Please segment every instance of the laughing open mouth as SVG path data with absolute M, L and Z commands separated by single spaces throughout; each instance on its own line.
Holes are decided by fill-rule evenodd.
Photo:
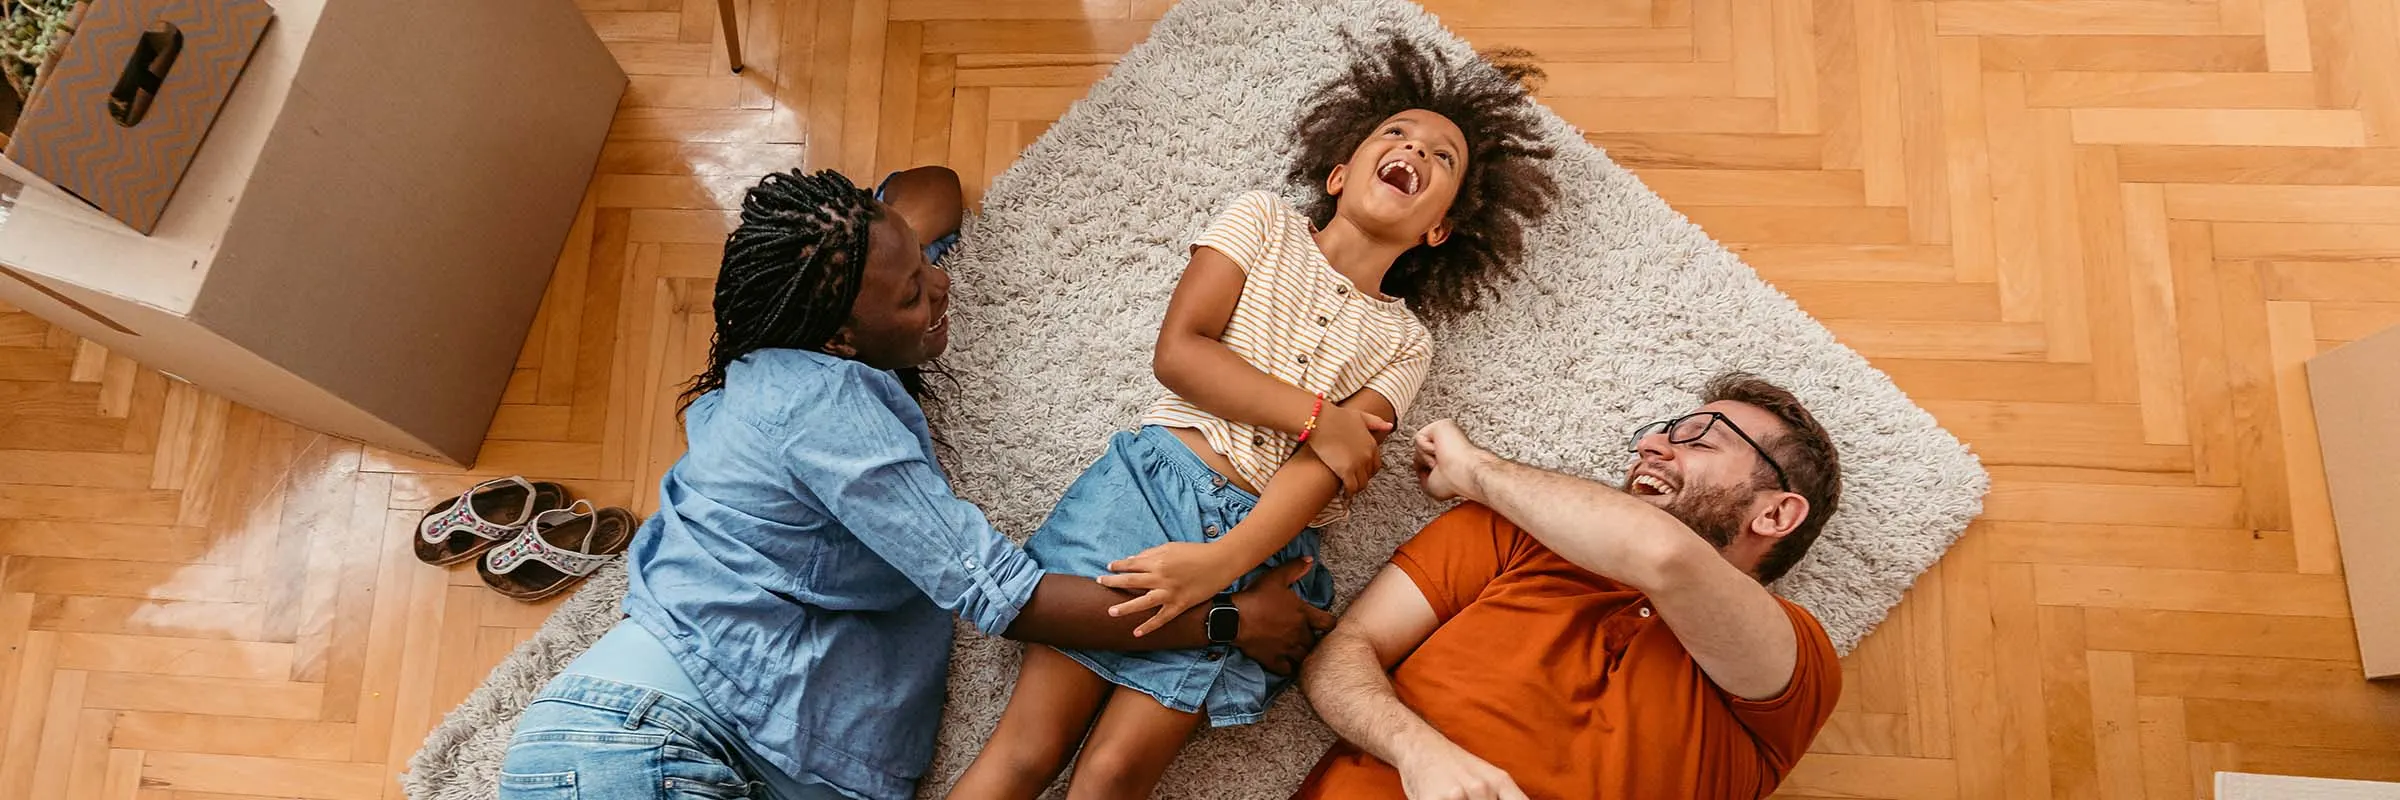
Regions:
M 1413 196 L 1419 192 L 1422 187 L 1422 181 L 1416 169 L 1405 160 L 1397 159 L 1385 163 L 1379 168 L 1377 174 L 1378 179 L 1396 189 L 1405 195 Z
M 1646 473 L 1635 475 L 1628 483 L 1628 492 L 1637 496 L 1670 496 L 1676 491 L 1676 487 L 1657 475 Z

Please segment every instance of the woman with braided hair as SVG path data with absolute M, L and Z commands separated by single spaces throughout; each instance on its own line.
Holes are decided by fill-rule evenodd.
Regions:
M 990 634 L 1065 647 L 1115 649 L 1194 647 L 1209 641 L 1199 612 L 1137 640 L 1134 618 L 1110 618 L 1105 609 L 1134 597 L 1081 577 L 1046 574 L 973 506 L 953 496 L 935 456 L 926 421 L 902 377 L 941 354 L 948 344 L 948 274 L 933 264 L 954 240 L 961 208 L 957 176 L 936 166 L 898 173 L 870 194 L 835 172 L 770 174 L 745 195 L 739 226 L 728 238 L 714 299 L 716 331 L 706 368 L 683 394 L 687 452 L 662 478 L 658 513 L 646 521 L 627 552 L 630 585 L 620 623 L 544 688 L 522 715 L 502 767 L 501 798 L 907 798 L 930 762 L 944 694 L 954 615 Z M 1297 566 L 1239 597 L 1243 651 L 1288 673 L 1331 618 L 1286 588 L 1302 574 Z

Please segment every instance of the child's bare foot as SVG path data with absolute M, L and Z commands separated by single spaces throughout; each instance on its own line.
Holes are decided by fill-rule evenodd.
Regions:
M 962 221 L 964 207 L 962 182 L 955 172 L 944 166 L 922 166 L 896 173 L 888 178 L 883 187 L 884 202 L 903 218 L 922 241 L 929 242 L 958 230 Z

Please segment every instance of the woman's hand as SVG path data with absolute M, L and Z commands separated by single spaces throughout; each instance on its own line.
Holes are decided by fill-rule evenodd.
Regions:
M 1226 563 L 1227 548 L 1207 544 L 1168 542 L 1108 565 L 1113 574 L 1097 578 L 1102 585 L 1117 589 L 1144 592 L 1141 596 L 1109 608 L 1110 617 L 1120 617 L 1155 608 L 1153 617 L 1135 629 L 1135 636 L 1145 636 L 1232 585 L 1251 565 Z
M 1314 559 L 1304 558 L 1284 563 L 1270 570 L 1249 588 L 1235 594 L 1233 600 L 1241 619 L 1235 646 L 1270 672 L 1279 675 L 1295 674 L 1322 635 L 1334 628 L 1336 620 L 1332 614 L 1305 602 L 1291 586 L 1307 574 Z
M 1309 436 L 1307 445 L 1341 480 L 1345 494 L 1355 494 L 1363 490 L 1381 465 L 1380 444 L 1376 435 L 1393 430 L 1392 423 L 1372 414 L 1336 405 L 1329 404 L 1320 412 L 1317 428 Z

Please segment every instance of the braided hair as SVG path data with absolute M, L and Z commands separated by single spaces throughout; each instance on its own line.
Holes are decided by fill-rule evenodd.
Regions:
M 871 227 L 884 213 L 871 194 L 832 169 L 807 175 L 798 170 L 767 175 L 745 194 L 738 226 L 728 237 L 713 300 L 715 327 L 707 368 L 691 380 L 679 397 L 682 408 L 704 394 L 724 387 L 729 365 L 755 350 L 773 348 L 817 350 L 829 343 L 849 318 L 868 260 Z

